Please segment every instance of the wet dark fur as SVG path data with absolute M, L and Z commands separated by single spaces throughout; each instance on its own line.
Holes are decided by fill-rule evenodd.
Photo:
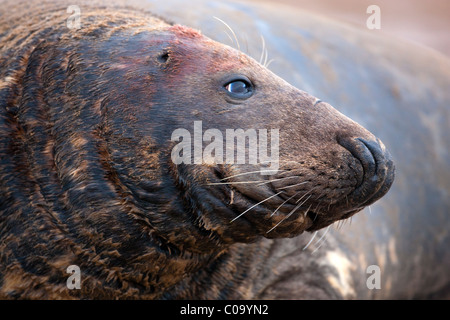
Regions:
M 315 98 L 290 86 L 244 56 L 205 39 L 194 30 L 169 24 L 154 16 L 129 9 L 83 8 L 82 30 L 69 30 L 65 24 L 68 15 L 65 5 L 37 6 L 33 17 L 26 16 L 1 29 L 0 75 L 0 298 L 216 298 L 293 297 L 276 289 L 284 280 L 274 280 L 270 266 L 281 243 L 262 238 L 294 237 L 306 230 L 315 230 L 352 215 L 384 194 L 392 182 L 376 190 L 362 190 L 357 199 L 352 193 L 362 182 L 362 166 L 338 141 L 352 137 L 376 140 L 371 134 L 324 103 L 315 105 Z M 230 186 L 204 187 L 207 183 L 237 172 L 225 166 L 216 168 L 174 165 L 170 160 L 170 132 L 181 126 L 189 127 L 197 118 L 213 128 L 244 127 L 285 127 L 287 119 L 291 119 L 293 133 L 281 137 L 281 168 L 298 176 L 292 183 L 308 182 L 286 192 L 285 198 L 274 199 L 230 225 L 230 220 L 238 213 L 284 185 L 275 183 L 267 189 L 235 188 L 235 198 L 229 199 Z M 223 97 L 210 89 L 194 91 L 203 85 L 200 75 L 207 77 L 227 72 L 242 71 L 261 81 L 261 95 L 255 96 L 257 109 L 235 112 L 235 106 L 223 102 Z M 302 211 L 266 235 L 267 230 L 280 221 L 306 191 L 313 195 Z M 66 267 L 78 264 L 82 273 L 82 290 L 68 290 Z M 334 297 L 327 289 L 299 287 L 297 297 Z M 287 196 L 292 198 L 278 215 L 269 216 Z M 315 208 L 314 217 L 306 215 L 307 206 Z M 300 268 L 306 274 L 310 267 L 305 263 Z M 289 110 L 298 110 L 293 120 Z

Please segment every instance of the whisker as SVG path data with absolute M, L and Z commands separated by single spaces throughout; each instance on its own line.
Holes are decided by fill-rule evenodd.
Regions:
M 305 196 L 309 194 L 317 188 L 318 187 L 315 187 L 311 189 L 307 192 L 300 198 L 296 201 L 296 203 L 300 202 Z
M 287 215 L 273 227 L 268 231 L 265 233 L 268 233 L 272 231 L 273 230 L 284 221 L 289 218 L 292 214 L 306 202 L 312 195 L 310 195 L 305 201 L 298 205 Z
M 312 242 L 318 233 L 318 231 L 315 231 L 311 239 L 310 240 L 305 246 L 302 250 L 306 250 L 308 247 Z
M 294 195 L 290 197 L 286 200 L 278 207 L 276 209 L 270 216 L 271 217 L 287 202 L 298 194 L 300 191 L 294 194 Z
M 244 34 L 244 38 L 246 50 L 245 52 L 247 55 L 251 55 L 249 53 L 248 38 L 246 34 Z
M 311 208 L 312 204 L 311 204 L 305 212 L 304 215 L 306 218 L 307 214 Z
M 280 190 L 285 189 L 291 188 L 297 186 L 307 183 L 309 181 L 305 181 L 303 182 L 289 186 L 285 187 L 279 188 Z
M 301 192 L 299 191 L 284 201 L 281 205 L 277 207 L 271 215 L 270 217 L 271 217 L 287 202 L 296 196 Z M 316 188 L 313 188 L 300 198 L 296 203 L 297 203 L 304 198 L 304 196 L 308 195 L 308 193 L 309 193 L 315 189 Z M 312 205 L 312 203 L 305 212 L 304 215 L 306 216 L 310 209 Z M 309 196 L 307 200 L 306 200 L 301 204 L 299 206 L 303 205 L 305 201 L 307 201 L 309 198 Z M 291 178 L 289 177 L 284 177 L 287 178 Z M 291 211 L 290 215 L 292 213 Z M 281 221 L 282 222 L 284 219 Z
M 269 68 L 269 65 L 273 62 L 277 60 L 274 59 L 270 59 L 266 65 L 264 66 L 267 68 Z
M 306 201 L 307 201 L 311 198 L 312 194 L 310 194 L 307 199 L 303 201 L 300 205 L 300 206 L 306 203 Z M 311 189 L 310 191 L 303 196 L 302 197 L 302 198 L 306 195 L 314 189 Z M 297 202 L 299 202 L 298 200 Z
M 267 63 L 268 57 L 268 51 L 266 47 L 265 52 L 265 57 L 263 65 L 265 67 Z
M 348 220 L 349 219 L 341 219 L 343 220 L 339 220 L 341 230 L 344 226 L 345 226 Z
M 293 210 L 280 221 L 274 226 L 269 230 L 266 233 L 266 234 L 271 232 L 272 231 L 279 225 L 288 218 L 300 207 L 301 207 L 301 205 L 297 205 Z
M 223 23 L 231 32 L 234 37 L 235 41 L 236 39 L 236 44 L 237 46 L 239 51 L 240 51 L 240 47 L 239 42 L 235 33 L 231 27 L 225 22 L 219 18 L 214 16 L 213 18 L 214 18 L 219 21 Z
M 259 60 L 259 62 L 261 65 L 263 60 L 265 49 L 265 40 L 263 36 L 264 35 L 261 35 L 262 43 L 262 49 L 261 56 Z
M 320 206 L 323 201 L 321 199 L 317 204 L 314 210 L 312 210 L 316 213 L 318 213 L 319 209 Z M 327 192 L 323 191 L 320 195 L 315 198 L 318 200 Z M 315 222 L 315 219 L 314 220 Z
M 319 213 L 318 209 L 320 205 L 320 202 L 319 202 L 314 210 L 314 211 L 316 214 L 313 220 L 314 223 L 318 215 L 318 211 Z
M 231 222 L 233 222 L 240 217 L 250 210 L 262 203 L 265 202 L 274 197 L 277 196 L 283 192 L 284 191 L 281 191 L 263 200 L 252 206 L 246 210 L 230 221 Z
M 225 182 L 209 183 L 204 185 L 227 185 L 240 184 L 244 184 L 259 183 L 267 181 L 265 180 L 258 180 L 256 181 L 241 181 L 229 182 Z
M 233 37 L 226 31 L 228 30 L 224 30 L 224 32 L 228 37 L 230 40 L 233 45 L 234 43 Z M 218 18 L 214 16 L 212 17 L 215 18 L 215 19 L 220 21 L 225 24 L 225 23 Z
M 267 172 L 271 172 L 275 170 L 258 170 L 256 171 L 252 171 L 241 173 L 226 177 L 222 179 L 221 180 L 221 181 L 224 180 L 230 179 L 235 177 L 254 173 Z M 277 170 L 280 171 L 288 171 L 286 170 Z
M 324 233 L 321 237 L 316 243 L 316 245 L 319 244 L 319 243 L 325 236 L 330 228 L 331 225 L 327 227 Z M 311 254 L 312 254 L 318 250 L 322 245 L 325 241 L 325 239 L 318 247 L 311 252 Z
M 298 176 L 288 176 L 290 177 L 285 177 L 269 180 L 265 182 L 263 182 L 257 185 L 257 186 L 265 184 L 272 182 L 288 179 L 293 178 L 298 178 Z
M 285 177 L 268 180 L 259 180 L 245 181 L 241 181 L 221 182 L 217 182 L 205 184 L 206 185 L 224 185 L 241 184 L 258 183 L 258 185 L 257 186 L 277 181 L 293 178 L 299 178 L 296 176 L 291 176 L 289 177 Z
M 226 31 L 228 30 L 224 30 L 224 33 L 227 35 L 231 42 L 231 44 L 235 44 L 234 43 L 233 37 Z

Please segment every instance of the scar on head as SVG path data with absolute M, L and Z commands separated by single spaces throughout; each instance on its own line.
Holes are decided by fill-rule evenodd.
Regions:
M 187 27 L 180 25 L 175 25 L 171 27 L 170 26 L 169 30 L 177 34 L 181 35 L 185 37 L 192 38 L 198 38 L 202 37 L 200 31 Z

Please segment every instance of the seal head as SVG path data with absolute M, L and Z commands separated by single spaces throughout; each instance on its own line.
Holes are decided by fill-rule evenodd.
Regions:
M 184 200 L 185 212 L 189 212 L 198 225 L 212 233 L 212 238 L 231 243 L 237 241 L 252 241 L 259 236 L 272 237 L 292 237 L 306 230 L 310 231 L 322 228 L 340 219 L 345 219 L 374 202 L 385 194 L 393 182 L 394 167 L 390 156 L 382 142 L 358 124 L 338 112 L 328 104 L 304 92 L 293 87 L 241 52 L 210 40 L 190 29 L 174 25 L 161 35 L 165 42 L 157 56 L 159 70 L 155 73 L 156 95 L 147 103 L 155 106 L 146 119 L 150 124 L 148 131 L 159 127 L 158 134 L 141 133 L 159 142 L 157 149 L 164 153 L 167 159 L 174 146 L 168 142 L 168 136 L 178 128 L 186 128 L 192 133 L 194 121 L 201 121 L 204 132 L 213 128 L 225 134 L 230 128 L 280 130 L 278 170 L 271 175 L 261 175 L 266 168 L 262 162 L 257 165 L 218 162 L 205 159 L 201 165 L 187 164 L 174 165 L 169 159 L 164 161 Z M 246 144 L 246 156 L 249 156 L 249 144 Z

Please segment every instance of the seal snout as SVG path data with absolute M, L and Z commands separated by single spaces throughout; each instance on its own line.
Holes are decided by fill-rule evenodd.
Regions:
M 358 184 L 351 196 L 352 200 L 361 207 L 369 205 L 377 200 L 387 193 L 393 182 L 394 178 L 394 167 L 391 155 L 386 149 L 383 144 L 378 138 L 375 140 L 370 140 L 358 137 L 359 138 L 339 138 L 338 143 L 350 152 L 352 156 L 358 160 L 361 164 L 362 170 L 359 175 Z

